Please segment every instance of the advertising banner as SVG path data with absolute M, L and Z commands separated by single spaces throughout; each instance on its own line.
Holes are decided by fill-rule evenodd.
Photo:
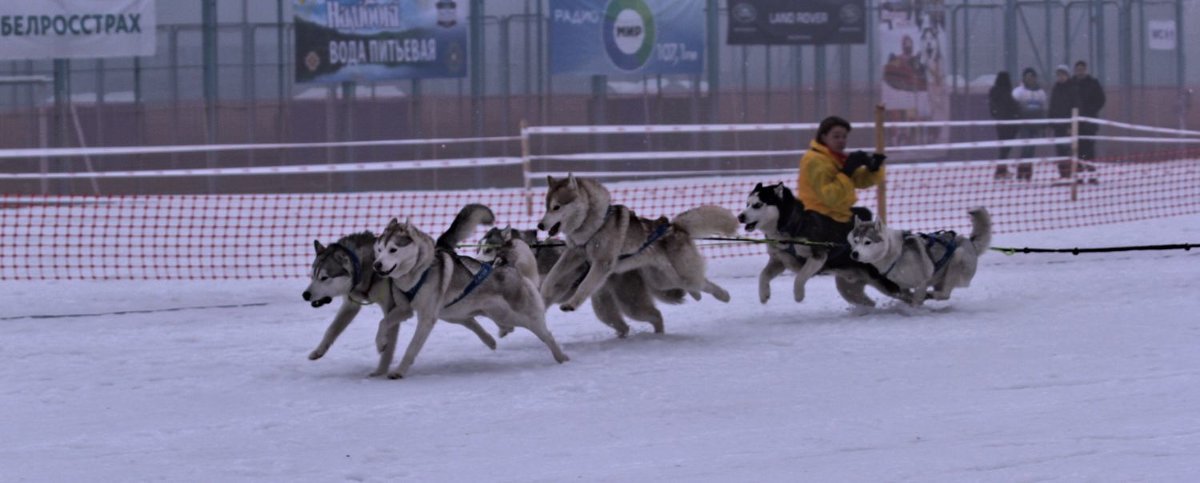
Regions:
M 882 2 L 877 39 L 879 52 L 884 63 L 882 67 L 881 98 L 886 107 L 889 119 L 916 121 L 944 121 L 950 118 L 950 95 L 946 80 L 950 70 L 947 46 L 946 15 L 944 0 L 928 0 L 915 4 L 907 0 Z M 889 130 L 889 144 L 912 144 L 949 142 L 949 131 L 944 128 L 929 128 Z
M 365 81 L 407 78 L 429 78 L 462 77 L 466 75 L 468 1 L 462 0 L 294 0 L 296 82 L 331 83 L 346 81 Z
M 110 0 L 106 1 L 82 0 L 0 0 L 0 60 L 29 59 L 58 59 L 146 56 L 154 55 L 156 47 L 155 0 Z
M 703 70 L 706 31 L 703 0 L 550 0 L 550 71 L 554 74 L 600 75 L 643 74 L 700 74 Z
M 796 45 L 865 44 L 867 24 L 866 19 L 865 0 L 728 0 L 728 30 L 727 43 L 731 45 Z

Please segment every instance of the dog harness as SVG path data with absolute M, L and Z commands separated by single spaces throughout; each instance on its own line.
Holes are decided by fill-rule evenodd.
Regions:
M 953 231 L 943 230 L 931 234 L 921 233 L 918 235 L 926 240 L 926 250 L 928 251 L 936 244 L 942 245 L 945 250 L 943 255 L 934 265 L 934 274 L 942 269 L 957 249 L 958 245 L 956 241 L 957 233 Z
M 411 303 L 422 286 L 425 282 L 428 274 L 433 267 L 432 263 L 422 274 L 414 286 L 407 290 L 402 290 L 401 292 L 407 299 Z M 395 280 L 390 278 L 389 278 L 389 280 Z
M 927 253 L 936 244 L 942 245 L 945 249 L 945 252 L 941 258 L 934 263 L 934 273 L 936 273 L 944 267 L 958 247 L 956 240 L 957 234 L 953 231 L 942 230 L 932 234 L 922 233 L 917 233 L 915 236 L 925 239 Z M 895 268 L 902 256 L 897 256 L 888 269 L 880 274 L 886 278 L 889 273 Z M 915 234 L 909 232 L 905 231 L 903 235 L 905 239 L 911 239 Z
M 452 301 L 444 306 L 443 308 L 447 308 L 457 303 L 469 295 L 489 277 L 493 270 L 493 264 L 489 262 L 482 263 L 478 272 L 476 272 L 472 279 L 464 290 L 465 291 Z
M 457 303 L 466 297 L 479 287 L 490 275 L 493 271 L 493 264 L 489 262 L 481 263 L 480 271 L 476 272 L 471 281 L 459 296 L 449 303 L 442 307 L 447 308 Z M 425 282 L 428 275 L 433 266 L 432 265 L 424 271 L 415 285 L 410 289 L 402 292 L 411 303 Z M 461 263 L 456 255 L 455 260 Z
M 652 244 L 663 237 L 670 227 L 670 223 L 660 223 L 652 233 L 648 237 L 646 241 L 633 253 L 619 255 L 618 260 L 624 260 L 635 256 L 641 253 Z

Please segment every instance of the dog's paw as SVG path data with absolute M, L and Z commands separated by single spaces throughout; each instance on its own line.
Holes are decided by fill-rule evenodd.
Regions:
M 394 380 L 403 378 L 403 374 L 397 371 L 392 371 L 394 372 L 389 372 L 387 375 L 388 379 Z
M 506 327 L 500 327 L 499 331 L 498 332 L 499 337 L 503 338 L 510 334 L 514 331 L 514 328 L 510 326 Z
M 724 303 L 728 303 L 731 299 L 730 295 L 727 291 L 723 289 L 719 289 L 713 293 L 713 296 L 719 301 Z
M 368 377 L 378 377 L 382 376 L 387 373 L 385 369 L 381 369 L 372 372 L 368 374 Z
M 575 306 L 569 303 L 565 303 L 561 305 L 560 304 L 560 309 L 564 312 L 573 312 L 576 308 Z
M 765 304 L 769 301 L 771 294 L 768 286 L 765 290 L 760 286 L 759 295 L 760 303 Z
M 314 349 L 308 356 L 308 360 L 317 360 L 321 358 L 325 353 L 325 351 L 320 349 Z
M 693 299 L 697 301 L 701 300 L 702 295 L 700 291 L 697 291 L 693 290 L 688 292 Z

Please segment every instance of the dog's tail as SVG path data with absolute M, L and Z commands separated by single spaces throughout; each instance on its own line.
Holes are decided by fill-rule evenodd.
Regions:
M 977 253 L 981 255 L 988 250 L 991 245 L 992 237 L 992 225 L 990 215 L 988 211 L 985 207 L 976 207 L 968 211 L 972 221 L 972 230 L 970 235 L 970 239 Z
M 714 205 L 704 205 L 686 211 L 676 216 L 671 222 L 693 237 L 700 237 L 716 235 L 722 235 L 731 236 L 737 233 L 738 223 L 736 216 L 726 208 Z
M 467 204 L 461 209 L 448 229 L 436 241 L 437 248 L 452 252 L 456 251 L 457 245 L 467 239 L 479 225 L 491 226 L 495 220 L 495 215 L 487 206 L 480 204 Z

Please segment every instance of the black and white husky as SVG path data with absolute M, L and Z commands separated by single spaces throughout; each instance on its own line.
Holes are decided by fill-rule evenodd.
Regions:
M 563 311 L 572 311 L 593 295 L 605 296 L 598 291 L 614 276 L 623 277 L 636 270 L 638 279 L 653 291 L 683 290 L 698 300 L 703 291 L 724 302 L 729 300 L 729 293 L 706 278 L 705 260 L 694 243 L 694 238 L 718 234 L 730 235 L 736 232 L 737 220 L 727 209 L 717 206 L 703 206 L 687 210 L 669 221 L 665 217 L 654 220 L 639 217 L 626 206 L 611 204 L 609 191 L 598 181 L 570 176 L 559 180 L 549 177 L 545 213 L 538 225 L 538 230 L 545 230 L 552 236 L 563 232 L 567 246 L 564 253 L 542 282 L 541 293 L 547 306 L 558 302 Z M 605 307 L 615 307 L 616 301 L 599 301 Z M 580 265 L 586 266 L 586 274 L 578 280 Z M 655 332 L 662 332 L 661 321 L 655 328 Z
M 376 237 L 370 230 L 346 236 L 327 246 L 315 239 L 314 244 L 316 253 L 310 274 L 310 283 L 302 294 L 303 299 L 310 302 L 314 308 L 321 307 L 338 298 L 342 299 L 341 305 L 319 344 L 307 357 L 311 360 L 321 359 L 364 306 L 373 303 L 379 307 L 385 317 L 392 312 L 394 317 L 411 318 L 412 309 L 408 301 L 396 293 L 387 279 L 376 274 L 371 268 L 374 261 L 373 247 Z M 386 346 L 386 337 L 377 336 L 377 349 L 380 355 L 379 365 L 372 375 L 383 375 L 391 363 L 394 352 L 394 344 Z M 458 323 L 474 332 L 487 347 L 495 350 L 496 342 L 480 325 L 475 319 L 467 319 Z M 381 329 L 386 329 L 381 322 Z
M 834 262 L 830 254 L 834 248 L 805 243 L 811 236 L 810 225 L 804 206 L 783 183 L 766 186 L 759 182 L 748 196 L 745 209 L 738 215 L 738 221 L 744 224 L 747 232 L 758 230 L 768 239 L 781 241 L 768 244 L 768 262 L 759 275 L 759 302 L 766 303 L 770 297 L 770 282 L 786 270 L 796 274 L 793 286 L 794 301 L 800 302 L 804 299 L 806 281 L 817 273 L 829 272 L 835 276 L 835 285 L 842 298 L 853 305 L 873 307 L 876 302 L 865 294 L 865 286 L 870 285 L 886 295 L 903 299 L 908 295 L 896 286 L 882 279 L 871 267 L 861 263 Z
M 461 239 L 477 225 L 472 216 L 459 217 L 449 232 L 460 234 L 437 241 L 408 222 L 401 223 L 394 217 L 374 244 L 374 269 L 379 275 L 390 278 L 410 304 L 417 318 L 417 328 L 399 365 L 387 375 L 390 379 L 403 377 L 408 371 L 438 320 L 462 322 L 481 315 L 490 319 L 504 330 L 514 327 L 523 327 L 531 331 L 549 348 L 558 363 L 569 360 L 545 325 L 545 309 L 535 281 L 523 274 L 520 268 L 526 261 L 512 260 L 504 264 L 492 264 L 461 256 L 454 252 L 454 240 Z M 389 315 L 380 323 L 386 326 L 388 337 L 393 347 L 403 314 Z
M 992 237 L 990 216 L 986 208 L 978 207 L 968 211 L 973 226 L 970 236 L 959 235 L 951 231 L 928 234 L 892 229 L 877 221 L 864 222 L 856 221 L 855 227 L 848 236 L 852 258 L 875 266 L 883 276 L 905 289 L 913 291 L 911 305 L 920 306 L 928 296 L 936 300 L 948 300 L 954 288 L 968 287 L 976 271 L 978 258 L 989 249 Z M 932 292 L 926 292 L 932 286 Z

